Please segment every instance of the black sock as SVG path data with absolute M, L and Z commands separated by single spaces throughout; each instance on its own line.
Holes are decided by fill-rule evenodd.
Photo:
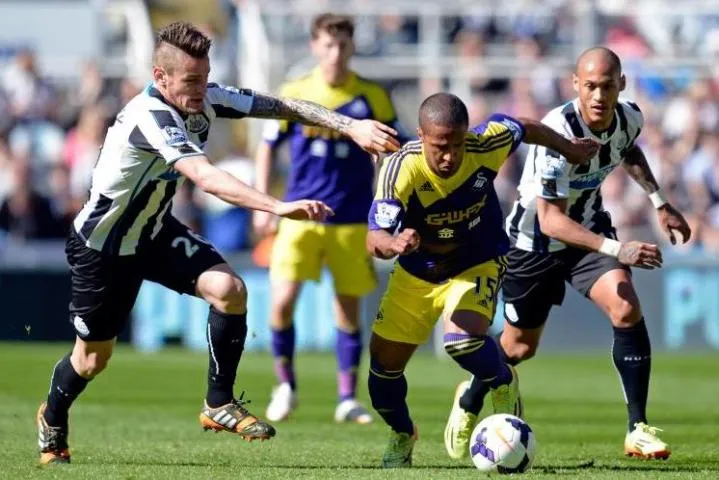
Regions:
M 651 363 L 651 350 L 650 341 L 643 317 L 636 325 L 628 328 L 613 328 L 614 339 L 612 349 L 613 362 L 620 376 L 627 405 L 629 421 L 629 431 L 634 430 L 634 424 L 638 422 L 646 422 L 646 407 L 648 394 Z
M 473 376 L 467 389 L 461 397 L 460 396 L 459 403 L 460 407 L 464 410 L 477 416 L 483 407 L 483 401 L 490 388 L 489 383 L 481 380 L 475 376 Z
M 71 353 L 67 353 L 55 366 L 52 376 L 50 389 L 47 400 L 47 407 L 44 413 L 45 421 L 51 426 L 66 426 L 68 422 L 68 416 L 69 410 L 72 404 L 88 384 L 89 380 L 82 377 L 76 372 L 71 363 L 70 359 Z
M 374 359 L 370 357 L 370 369 L 368 379 L 368 388 L 373 408 L 378 412 L 383 419 L 395 432 L 413 434 L 414 429 L 406 400 L 408 386 L 403 370 L 390 371 L 385 369 Z
M 464 410 L 477 416 L 483 407 L 483 402 L 486 395 L 490 389 L 490 385 L 473 376 L 467 389 L 460 398 L 459 403 L 460 407 Z M 494 337 L 497 344 L 501 360 L 508 365 L 515 366 L 521 362 L 508 358 L 502 347 L 501 340 L 501 332 Z
M 233 388 L 237 369 L 244 347 L 247 331 L 246 314 L 229 314 L 220 312 L 210 306 L 207 330 L 207 339 L 210 353 L 208 377 L 208 389 L 206 399 L 208 406 L 213 408 L 230 403 L 233 399 Z

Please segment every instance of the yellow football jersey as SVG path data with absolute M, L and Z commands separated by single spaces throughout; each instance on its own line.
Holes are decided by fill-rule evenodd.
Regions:
M 503 216 L 493 183 L 497 173 L 508 156 L 522 141 L 524 129 L 521 123 L 505 115 L 494 114 L 484 123 L 467 131 L 462 164 L 456 173 L 448 178 L 439 177 L 429 167 L 420 141 L 409 142 L 386 160 L 380 172 L 376 194 L 368 219 L 371 230 L 384 229 L 392 233 L 398 229 L 412 228 L 418 232 L 421 240 L 419 249 L 411 254 L 400 257 L 398 261 L 407 272 L 429 282 L 440 283 L 474 266 L 505 254 L 510 246 L 503 228 Z

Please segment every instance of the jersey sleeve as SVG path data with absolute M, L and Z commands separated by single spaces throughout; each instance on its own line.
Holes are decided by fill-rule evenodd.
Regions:
M 644 124 L 644 119 L 643 114 L 639 106 L 635 102 L 621 99 L 620 104 L 626 116 L 628 125 L 627 126 L 630 137 L 630 141 L 628 145 L 625 149 L 625 151 L 630 149 L 635 145 L 636 141 L 640 134 Z
M 559 152 L 544 146 L 536 145 L 531 145 L 525 162 L 532 162 L 534 171 L 534 184 L 536 188 L 536 196 L 549 200 L 555 200 L 569 198 L 569 176 L 571 165 Z M 541 122 L 567 138 L 572 138 L 571 127 L 567 125 L 564 116 L 551 111 Z
M 479 138 L 479 143 L 473 142 L 467 145 L 467 152 L 485 154 L 487 166 L 497 172 L 509 155 L 522 143 L 525 135 L 525 130 L 523 125 L 517 120 L 507 115 L 496 113 L 490 116 L 482 123 L 470 129 L 470 132 L 476 134 Z
M 182 158 L 200 155 L 204 155 L 202 149 L 190 140 L 181 117 L 175 112 L 168 109 L 161 109 L 150 109 L 143 113 L 138 120 L 137 126 L 130 135 L 129 142 L 133 147 L 145 150 L 156 151 L 165 161 L 169 165 Z
M 247 89 L 240 89 L 235 87 L 222 85 L 215 83 L 209 83 L 208 85 L 206 97 L 210 103 L 218 118 L 226 118 L 237 119 L 246 117 L 249 113 L 252 107 L 254 99 L 254 91 Z
M 273 120 L 266 120 L 264 126 L 262 134 L 263 140 L 264 142 L 274 148 L 278 146 L 287 139 L 290 135 L 292 123 L 286 120 L 271 119 Z M 280 87 L 279 95 L 283 97 L 288 96 L 297 97 L 290 83 L 286 83 Z
M 402 161 L 405 154 L 399 151 L 386 159 L 379 173 L 376 195 L 370 209 L 368 220 L 369 230 L 384 230 L 393 234 L 399 226 L 405 214 L 412 188 L 409 172 L 406 167 L 407 163 Z

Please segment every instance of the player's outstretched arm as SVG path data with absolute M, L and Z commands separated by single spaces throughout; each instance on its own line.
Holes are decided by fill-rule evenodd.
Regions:
M 419 247 L 420 241 L 419 233 L 412 229 L 405 229 L 397 235 L 394 236 L 385 230 L 370 230 L 367 235 L 366 243 L 369 253 L 377 258 L 386 259 L 390 259 L 397 255 L 405 255 L 413 252 Z
M 656 245 L 633 241 L 622 243 L 605 237 L 592 232 L 566 215 L 566 199 L 548 199 L 537 196 L 537 211 L 540 227 L 543 234 L 567 244 L 587 250 L 596 251 L 607 255 L 616 257 L 622 264 L 647 269 L 652 269 L 662 267 L 662 253 Z
M 576 164 L 582 164 L 588 161 L 597 153 L 600 146 L 597 142 L 587 138 L 570 140 L 564 137 L 555 131 L 550 127 L 538 121 L 526 118 L 518 118 L 525 130 L 524 142 L 544 146 L 559 153 L 566 158 L 569 163 Z
M 197 187 L 230 203 L 240 207 L 268 212 L 284 217 L 295 219 L 307 219 L 317 221 L 324 221 L 326 217 L 335 213 L 323 202 L 311 200 L 302 200 L 294 202 L 282 202 L 251 187 L 230 174 L 212 165 L 204 154 L 181 159 L 174 164 L 174 168 L 195 183 Z
M 675 232 L 679 232 L 682 237 L 682 243 L 686 243 L 691 238 L 691 229 L 681 213 L 670 204 L 662 192 L 641 149 L 638 145 L 635 145 L 626 152 L 622 166 L 628 173 L 643 189 L 649 196 L 657 211 L 659 222 L 662 228 L 667 234 L 672 244 L 676 244 Z
M 392 128 L 374 120 L 357 120 L 333 111 L 311 101 L 285 97 L 277 97 L 261 94 L 255 94 L 248 116 L 259 118 L 267 118 L 284 119 L 295 122 L 326 127 L 344 134 L 348 136 L 366 151 L 372 154 L 387 153 L 397 151 L 400 145 L 396 137 L 398 133 Z

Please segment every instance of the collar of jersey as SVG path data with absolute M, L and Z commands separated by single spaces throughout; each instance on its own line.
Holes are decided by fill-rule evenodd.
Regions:
M 147 94 L 150 96 L 158 99 L 167 105 L 179 114 L 182 119 L 186 120 L 190 115 L 183 112 L 178 109 L 167 100 L 161 93 L 154 83 L 155 82 L 151 82 L 146 89 Z
M 601 132 L 601 136 L 597 135 L 587 126 L 582 117 L 579 107 L 578 98 L 573 101 L 573 107 L 585 135 L 586 136 L 593 139 L 602 144 L 609 142 L 612 136 L 615 132 L 618 126 L 618 115 L 615 108 L 612 121 L 610 125 L 605 131 Z
M 446 178 L 438 175 L 432 171 L 424 154 L 424 147 L 422 144 L 421 161 L 419 162 L 421 171 L 428 177 L 430 181 L 437 190 L 439 192 L 446 197 L 448 193 L 452 191 L 468 179 L 468 175 L 469 163 L 466 157 L 466 151 L 463 155 L 463 161 L 459 168 L 451 177 Z
M 354 89 L 356 85 L 357 81 L 357 75 L 353 71 L 349 71 L 349 74 L 347 79 L 343 84 L 335 86 L 329 85 L 323 77 L 319 65 L 312 70 L 312 79 L 315 84 L 320 85 L 325 89 L 329 91 L 336 90 L 341 90 L 346 91 Z

